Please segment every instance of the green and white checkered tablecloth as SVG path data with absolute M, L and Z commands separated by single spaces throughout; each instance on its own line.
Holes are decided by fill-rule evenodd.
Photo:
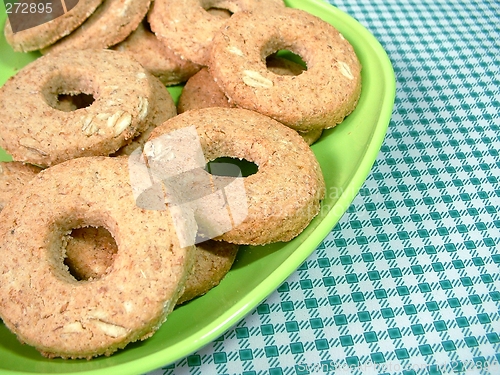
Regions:
M 343 374 L 500 374 L 500 156 L 500 56 L 500 3 L 495 0 L 331 0 L 332 4 L 348 13 L 369 29 L 385 48 L 393 64 L 397 81 L 396 103 L 385 142 L 368 178 L 346 214 L 303 265 L 247 317 L 218 339 L 184 359 L 149 374 L 235 374 L 258 375 Z

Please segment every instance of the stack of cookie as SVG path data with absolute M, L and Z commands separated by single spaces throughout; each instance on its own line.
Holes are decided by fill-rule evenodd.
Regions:
M 339 32 L 326 22 L 301 10 L 286 8 L 282 0 L 238 0 L 219 2 L 160 0 L 88 0 L 81 1 L 64 15 L 50 22 L 13 34 L 8 21 L 5 28 L 6 39 L 15 51 L 41 50 L 44 55 L 72 49 L 98 49 L 109 48 L 129 54 L 167 86 L 184 83 L 201 69 L 208 67 L 209 77 L 204 73 L 203 83 L 209 85 L 231 105 L 260 112 L 279 121 L 303 134 L 314 131 L 307 139 L 315 139 L 322 130 L 339 124 L 356 106 L 361 90 L 360 64 L 352 47 Z M 292 66 L 273 55 L 280 50 L 289 50 L 303 59 L 303 66 Z M 227 105 L 207 102 L 199 105 Z M 201 101 L 196 94 L 191 101 Z
M 6 38 L 15 50 L 42 50 L 44 55 L 18 72 L 0 88 L 0 145 L 15 159 L 0 166 L 0 317 L 16 335 L 48 357 L 85 358 L 111 354 L 131 342 L 149 337 L 160 327 L 176 304 L 185 303 L 215 287 L 229 270 L 241 245 L 260 245 L 292 239 L 299 235 L 319 212 L 326 187 L 319 164 L 309 146 L 319 138 L 323 130 L 337 125 L 355 108 L 361 91 L 361 67 L 352 47 L 334 27 L 307 13 L 285 7 L 281 0 L 239 0 L 224 2 L 224 8 L 204 8 L 201 1 L 144 0 L 90 2 L 82 0 L 70 11 L 78 15 L 42 25 L 47 35 L 39 36 L 33 29 L 14 34 L 6 24 Z M 249 176 L 209 173 L 206 163 L 224 157 L 243 159 L 256 164 L 259 171 Z M 186 82 L 178 103 L 174 103 L 165 86 Z M 302 61 L 284 60 L 279 51 L 288 51 L 301 57 Z

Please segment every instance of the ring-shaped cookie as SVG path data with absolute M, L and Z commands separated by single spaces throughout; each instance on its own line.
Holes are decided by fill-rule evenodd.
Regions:
M 260 12 L 234 14 L 213 40 L 209 66 L 211 74 L 224 92 L 235 105 L 262 113 L 302 132 L 318 129 L 330 128 L 341 122 L 356 106 L 361 90 L 361 66 L 352 46 L 334 27 L 315 16 L 299 9 L 285 8 L 279 13 L 267 14 Z M 275 74 L 266 67 L 266 57 L 280 50 L 288 50 L 300 56 L 307 65 L 307 70 L 297 76 L 285 76 Z
M 108 355 L 134 341 L 144 339 L 153 334 L 165 320 L 182 292 L 185 281 L 194 261 L 195 246 L 180 247 L 170 210 L 145 210 L 138 207 L 132 193 L 127 158 L 87 157 L 68 161 L 42 171 L 27 186 L 22 194 L 4 208 L 0 217 L 0 316 L 6 326 L 16 334 L 21 341 L 33 346 L 47 357 L 86 358 L 101 355 Z M 108 271 L 98 279 L 90 281 L 77 281 L 63 263 L 65 238 L 73 229 L 87 225 L 106 228 L 114 237 L 118 250 Z M 186 223 L 186 232 L 195 237 L 196 227 Z
M 0 145 L 17 160 L 45 166 L 53 165 L 76 157 L 111 154 L 155 123 L 161 123 L 177 113 L 172 97 L 158 79 L 145 70 L 140 64 L 127 55 L 111 50 L 69 50 L 43 56 L 25 67 L 0 88 L 0 129 Z M 57 109 L 59 94 L 75 95 L 81 93 L 92 95 L 94 100 L 89 106 L 68 112 Z
M 230 230 L 216 238 L 232 243 L 258 245 L 281 241 L 289 241 L 300 233 L 319 212 L 320 202 L 325 193 L 325 185 L 320 166 L 311 149 L 297 132 L 270 118 L 255 112 L 243 109 L 211 107 L 185 112 L 168 120 L 153 131 L 145 147 L 146 155 L 154 160 L 155 155 L 148 154 L 146 150 L 161 150 L 170 146 L 161 144 L 163 137 L 176 130 L 195 126 L 203 152 L 204 157 L 207 162 L 223 157 L 242 159 L 255 163 L 258 167 L 257 173 L 245 177 L 235 177 L 243 180 L 244 193 L 225 205 L 233 217 L 244 218 Z M 214 209 L 205 220 L 220 221 L 218 215 L 228 215 L 222 210 Z M 224 189 L 214 176 L 216 191 Z M 226 196 L 237 195 L 226 191 Z
M 152 30 L 161 41 L 183 58 L 204 66 L 208 63 L 209 51 L 212 40 L 221 27 L 228 21 L 225 19 L 206 11 L 211 8 L 220 8 L 225 9 L 234 14 L 245 11 L 255 11 L 267 14 L 275 12 L 277 7 L 281 10 L 284 6 L 283 0 L 186 0 L 182 1 L 170 0 L 155 0 L 148 17 Z

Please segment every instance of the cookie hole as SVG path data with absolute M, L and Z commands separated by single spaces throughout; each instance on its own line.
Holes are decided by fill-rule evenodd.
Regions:
M 49 77 L 41 89 L 41 93 L 48 105 L 57 110 L 65 112 L 70 112 L 89 107 L 93 104 L 96 98 L 95 96 L 97 92 L 94 82 L 91 76 L 88 72 L 81 72 L 76 70 L 66 72 L 56 71 L 52 73 L 53 75 Z
M 288 50 L 280 50 L 266 57 L 266 65 L 267 69 L 274 73 L 278 75 L 282 75 L 295 76 L 300 75 L 303 71 L 307 70 L 307 65 L 303 59 L 299 55 L 292 52 Z
M 113 263 L 114 257 L 118 250 L 116 242 L 108 230 L 103 227 L 83 227 L 81 228 L 73 229 L 67 239 L 66 252 L 64 263 L 68 268 L 70 274 L 78 281 L 87 281 L 99 279 L 106 273 Z
M 67 94 L 60 94 L 57 96 L 57 100 L 54 106 L 54 108 L 64 112 L 71 112 L 80 109 L 89 107 L 95 100 L 93 95 L 88 94 L 80 93 L 75 95 Z
M 211 15 L 221 19 L 227 19 L 231 17 L 233 13 L 230 10 L 222 8 L 214 7 L 210 7 L 206 9 L 205 10 Z
M 219 157 L 207 163 L 206 170 L 213 175 L 219 176 L 236 177 L 247 177 L 254 174 L 258 172 L 258 167 L 255 163 L 248 161 L 245 159 L 241 159 L 229 157 Z

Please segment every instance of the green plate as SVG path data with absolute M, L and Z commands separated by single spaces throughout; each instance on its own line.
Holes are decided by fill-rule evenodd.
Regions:
M 201 297 L 175 310 L 157 333 L 145 341 L 132 344 L 108 358 L 104 357 L 91 360 L 77 360 L 45 359 L 33 348 L 20 344 L 4 325 L 0 322 L 0 373 L 33 374 L 77 373 L 82 374 L 138 374 L 153 370 L 178 360 L 216 339 L 243 318 L 271 293 L 305 261 L 340 219 L 356 195 L 367 176 L 380 149 L 391 117 L 395 96 L 395 78 L 391 63 L 386 53 L 376 39 L 352 17 L 332 6 L 319 0 L 286 0 L 287 5 L 305 10 L 322 18 L 336 27 L 353 45 L 363 66 L 362 75 L 362 94 L 356 110 L 339 126 L 325 132 L 320 140 L 312 147 L 322 167 L 326 179 L 327 191 L 320 215 L 314 219 L 302 234 L 290 242 L 269 245 L 262 247 L 243 247 L 232 269 L 220 285 Z M 27 54 L 13 53 L 2 36 L 0 40 L 0 85 L 24 65 L 39 55 L 35 53 Z M 0 7 L 0 26 L 3 30 L 5 10 Z M 6 153 L 0 153 L 0 160 L 8 160 Z M 181 89 L 173 88 L 172 93 L 176 97 Z

